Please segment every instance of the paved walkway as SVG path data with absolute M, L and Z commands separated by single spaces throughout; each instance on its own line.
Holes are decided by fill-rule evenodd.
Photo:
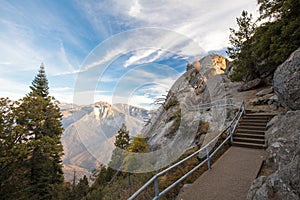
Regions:
M 246 199 L 247 191 L 249 190 L 251 183 L 256 177 L 259 171 L 266 154 L 265 150 L 259 149 L 253 149 L 241 147 L 231 147 L 212 165 L 212 169 L 207 171 L 198 178 L 193 184 L 187 185 L 184 187 L 177 198 L 177 200 L 242 200 Z

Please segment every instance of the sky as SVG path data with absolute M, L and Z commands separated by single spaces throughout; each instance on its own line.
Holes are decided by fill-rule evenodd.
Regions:
M 191 61 L 211 53 L 217 53 L 226 56 L 225 50 L 229 44 L 228 40 L 230 27 L 236 28 L 236 17 L 240 16 L 243 9 L 257 16 L 257 6 L 255 0 L 217 0 L 213 1 L 205 0 L 170 0 L 160 1 L 138 0 L 63 0 L 59 1 L 45 0 L 36 0 L 32 1 L 14 0 L 8 1 L 0 0 L 0 97 L 8 97 L 15 100 L 19 99 L 29 92 L 29 87 L 41 64 L 44 63 L 50 88 L 50 94 L 63 103 L 89 104 L 93 102 L 104 101 L 111 103 L 126 103 L 150 109 L 152 101 L 166 92 L 177 78 L 184 72 L 187 61 Z

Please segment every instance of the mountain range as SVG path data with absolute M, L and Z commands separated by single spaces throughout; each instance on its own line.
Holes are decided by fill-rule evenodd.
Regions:
M 72 181 L 74 171 L 76 171 L 77 180 L 84 175 L 88 175 L 101 164 L 107 164 L 110 160 L 111 155 L 114 148 L 114 136 L 120 128 L 123 123 L 125 124 L 130 133 L 130 137 L 140 133 L 144 125 L 144 119 L 148 117 L 148 111 L 144 109 L 124 104 L 116 104 L 112 105 L 105 102 L 98 102 L 91 105 L 84 105 L 80 106 L 69 104 L 61 104 L 60 106 L 63 117 L 62 121 L 64 130 L 61 140 L 64 148 L 64 154 L 63 159 L 65 178 L 66 181 Z

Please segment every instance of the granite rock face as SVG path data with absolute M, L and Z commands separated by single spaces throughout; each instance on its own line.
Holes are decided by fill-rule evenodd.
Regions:
M 300 115 L 300 110 L 298 111 L 290 111 L 283 115 L 277 116 L 270 121 L 268 125 L 269 127 L 266 133 L 266 137 L 268 145 L 267 151 L 269 155 L 267 161 L 269 166 L 273 167 L 275 169 L 280 169 L 284 166 L 291 162 L 296 155 L 300 153 L 300 125 L 299 121 Z
M 192 67 L 177 79 L 166 96 L 164 102 L 158 110 L 151 116 L 151 123 L 141 131 L 146 138 L 151 150 L 157 152 L 163 149 L 168 152 L 173 153 L 177 148 L 180 153 L 196 145 L 201 146 L 208 142 L 218 134 L 229 122 L 228 114 L 226 108 L 215 108 L 199 110 L 201 104 L 206 104 L 218 100 L 222 100 L 226 101 L 227 97 L 226 90 L 226 83 L 223 78 L 228 78 L 224 74 L 227 64 L 227 59 L 219 55 L 214 54 L 206 56 L 198 61 L 201 67 L 197 70 L 191 63 Z M 168 158 L 167 152 L 157 156 L 161 159 L 153 164 L 157 167 L 165 163 Z M 179 154 L 172 154 L 172 159 L 176 159 Z
M 300 108 L 300 53 L 300 48 L 297 49 L 297 50 L 293 52 L 287 60 L 277 68 L 274 74 L 273 84 L 274 90 L 279 99 L 279 102 L 284 106 L 289 108 L 293 110 L 299 110 Z
M 300 165 L 299 160 L 299 155 L 297 158 L 287 165 L 282 169 L 277 171 L 273 174 L 268 177 L 262 176 L 256 179 L 252 184 L 250 189 L 248 193 L 247 199 L 256 200 L 282 199 L 289 200 L 299 200 L 299 193 L 300 189 L 299 186 L 300 180 L 299 169 Z
M 300 195 L 300 125 L 299 120 L 300 114 L 300 110 L 296 111 L 290 111 L 283 115 L 275 116 L 268 124 L 268 128 L 266 135 L 268 146 L 267 150 L 268 154 L 267 163 L 268 167 L 274 170 L 274 173 L 268 176 L 262 176 L 256 179 L 252 184 L 247 197 L 248 200 L 260 200 L 277 199 L 298 200 Z

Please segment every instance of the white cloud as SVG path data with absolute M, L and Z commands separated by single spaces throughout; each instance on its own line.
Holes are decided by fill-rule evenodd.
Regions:
M 140 13 L 141 11 L 141 7 L 138 0 L 135 0 L 131 6 L 129 11 L 129 15 L 133 17 L 137 17 Z
M 127 67 L 134 64 L 139 64 L 150 63 L 154 61 L 159 58 L 162 53 L 162 50 L 150 49 L 151 50 L 147 49 L 149 50 L 143 50 L 135 51 L 134 55 L 132 56 L 125 62 L 124 67 Z M 156 53 L 156 55 L 155 57 L 151 56 L 150 58 L 150 55 L 154 55 L 152 54 Z
M 125 62 L 125 67 L 135 64 L 142 64 L 156 61 L 168 55 L 164 51 L 170 51 L 175 54 L 179 54 L 192 57 L 197 56 L 203 56 L 205 52 L 223 49 L 228 46 L 229 27 L 236 27 L 236 22 L 235 18 L 238 17 L 243 9 L 250 11 L 257 17 L 257 10 L 256 2 L 251 0 L 245 1 L 217 0 L 213 2 L 209 0 L 191 0 L 187 1 L 175 0 L 158 1 L 138 0 L 118 1 L 118 0 L 82 2 L 77 2 L 93 26 L 103 26 L 103 20 L 99 16 L 99 12 L 106 18 L 116 18 L 118 15 L 118 22 L 126 27 L 124 32 L 114 36 L 105 41 L 109 43 L 113 40 L 119 41 L 108 46 L 107 51 L 99 56 L 91 62 L 88 62 L 84 69 L 86 70 L 97 65 L 105 64 L 119 56 L 131 52 L 135 53 Z M 167 31 L 156 34 L 146 27 L 155 27 L 161 30 Z M 126 34 L 128 28 L 138 28 L 135 35 L 134 30 L 132 34 Z M 140 30 L 145 27 L 144 32 Z M 117 37 L 123 37 L 122 39 Z
M 170 30 L 158 28 L 144 28 L 140 29 L 134 29 L 115 35 L 101 43 L 98 47 L 93 50 L 87 58 L 82 69 L 84 71 L 88 70 L 94 67 L 102 65 L 103 69 L 107 65 L 112 62 L 119 57 L 125 54 L 127 55 L 133 53 L 130 57 L 125 63 L 124 67 L 134 64 L 140 64 L 152 62 L 165 58 L 169 57 L 173 54 L 178 54 L 183 56 L 194 56 L 200 53 L 203 54 L 204 52 L 199 45 L 183 35 Z
M 239 16 L 243 10 L 247 10 L 256 16 L 258 15 L 257 10 L 256 1 L 250 0 L 245 1 L 217 0 L 213 1 L 209 0 L 190 0 L 186 1 L 178 0 L 154 1 L 144 0 L 131 0 L 125 1 L 113 0 L 111 1 L 104 1 L 100 3 L 96 2 L 85 2 L 82 4 L 89 8 L 86 12 L 87 15 L 91 17 L 96 15 L 100 12 L 106 15 L 119 16 L 119 21 L 129 27 L 135 28 L 152 27 L 157 27 L 169 29 L 180 33 L 197 41 L 206 51 L 217 50 L 225 48 L 228 44 L 229 27 L 236 27 L 236 23 L 235 18 Z M 96 26 L 99 21 L 93 21 L 92 23 Z
M 83 70 L 87 70 L 95 66 L 108 64 L 120 56 L 128 53 L 132 54 L 125 63 L 125 67 L 136 64 L 150 63 L 169 56 L 168 52 L 189 57 L 205 53 L 209 51 L 223 49 L 228 45 L 229 27 L 236 27 L 235 18 L 239 16 L 243 9 L 250 11 L 256 16 L 256 1 L 250 0 L 237 1 L 229 0 L 189 0 L 185 1 L 179 0 L 152 1 L 146 0 L 104 0 L 102 1 L 78 1 L 76 10 L 82 13 L 94 29 L 98 38 L 109 38 L 100 44 L 105 47 L 91 54 Z M 75 50 L 82 50 L 83 46 L 77 34 L 95 34 L 89 30 L 83 30 L 79 27 L 71 28 L 62 16 L 55 15 L 48 9 L 41 10 L 36 6 L 36 12 L 32 20 L 27 17 L 23 23 L 17 23 L 14 18 L 0 19 L 0 53 L 0 66 L 1 70 L 0 82 L 2 86 L 0 95 L 9 95 L 16 96 L 17 92 L 23 96 L 29 85 L 19 85 L 14 81 L 7 79 L 6 74 L 12 70 L 19 74 L 25 71 L 36 72 L 41 62 L 45 63 L 47 74 L 52 75 L 64 75 L 78 73 L 79 58 L 67 48 L 67 42 L 74 44 Z M 160 83 L 145 91 L 158 96 L 160 95 L 159 91 L 171 86 L 177 77 L 171 75 L 160 77 L 157 71 L 152 74 L 141 70 L 139 75 L 127 80 L 154 82 Z M 61 101 L 73 102 L 73 92 L 67 88 L 53 88 L 51 91 L 54 96 Z M 3 2 L 6 13 L 14 13 L 21 19 L 23 13 L 7 2 Z M 131 102 L 149 102 L 152 96 L 133 94 L 136 99 Z M 95 93 L 95 99 L 110 102 L 112 98 L 109 94 Z M 103 77 L 102 82 L 114 82 L 118 80 L 110 77 Z M 36 40 L 45 33 L 43 37 L 47 44 Z M 110 38 L 110 34 L 122 31 L 126 31 Z M 11 91 L 3 88 L 12 85 Z M 136 29 L 129 34 L 128 30 Z M 83 101 L 88 100 L 82 95 Z M 28 77 L 30 82 L 34 77 Z

